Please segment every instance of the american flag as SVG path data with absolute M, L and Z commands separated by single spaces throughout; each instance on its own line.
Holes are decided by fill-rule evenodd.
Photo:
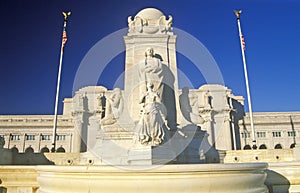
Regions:
M 244 52 L 246 49 L 244 36 L 242 34 L 241 39 Z
M 66 30 L 63 31 L 62 42 L 62 49 L 64 49 L 64 47 L 67 41 L 67 35 Z

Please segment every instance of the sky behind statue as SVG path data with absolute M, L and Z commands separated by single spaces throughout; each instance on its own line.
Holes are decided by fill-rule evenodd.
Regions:
M 63 21 L 62 11 L 72 11 L 69 21 L 67 32 L 68 40 L 65 48 L 61 83 L 60 102 L 65 98 L 72 97 L 72 91 L 75 74 L 86 53 L 101 39 L 118 30 L 127 27 L 127 16 L 135 16 L 137 12 L 146 7 L 156 7 L 166 15 L 173 15 L 173 26 L 187 32 L 196 38 L 210 51 L 221 71 L 226 86 L 232 90 L 234 94 L 246 97 L 246 92 L 236 18 L 233 12 L 234 9 L 242 9 L 241 22 L 246 44 L 246 53 L 253 111 L 300 111 L 300 21 L 300 1 L 294 0 L 260 0 L 244 1 L 230 0 L 226 1 L 218 0 L 205 1 L 199 0 L 188 0 L 182 1 L 162 0 L 122 0 L 100 1 L 64 0 L 66 1 L 50 0 L 41 1 L 37 0 L 24 1 L 20 0 L 0 0 L 0 21 L 1 25 L 0 36 L 0 80 L 1 84 L 0 105 L 0 114 L 53 114 Z M 112 60 L 106 67 L 97 84 L 112 89 L 115 81 L 124 70 L 124 52 Z M 193 81 L 193 88 L 198 88 L 205 83 L 204 78 L 194 65 L 185 56 L 177 54 L 177 66 Z M 60 114 L 62 112 L 62 103 L 60 103 Z

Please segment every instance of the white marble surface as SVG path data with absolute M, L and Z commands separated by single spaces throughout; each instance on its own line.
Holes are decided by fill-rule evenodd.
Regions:
M 133 166 L 124 168 L 108 166 L 38 166 L 37 169 L 39 175 L 37 179 L 40 186 L 39 193 L 63 193 L 68 192 L 79 193 L 86 192 L 95 193 L 100 191 L 103 193 L 120 192 L 141 193 L 151 193 L 155 192 L 166 193 L 188 193 L 192 192 L 223 193 L 239 193 L 243 192 L 252 193 L 264 193 L 268 192 L 264 182 L 266 175 L 264 171 L 268 165 L 264 163 L 251 163 L 247 164 L 210 164 L 178 165 L 160 165 L 150 170 L 144 166 Z

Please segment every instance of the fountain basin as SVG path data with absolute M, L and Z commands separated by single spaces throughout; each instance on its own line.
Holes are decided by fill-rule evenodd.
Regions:
M 78 193 L 86 192 L 93 193 L 99 192 L 104 193 L 120 192 L 141 193 L 141 192 L 148 193 L 158 192 L 163 193 L 183 193 L 210 192 L 219 193 L 217 192 L 228 193 L 240 192 L 247 193 L 259 193 L 268 192 L 267 188 L 264 184 L 266 176 L 267 163 L 236 163 L 234 164 L 204 164 L 156 165 L 151 167 L 147 166 L 108 166 L 108 165 L 94 166 L 37 166 L 38 176 L 37 180 L 40 186 L 38 193 L 63 193 L 67 192 Z

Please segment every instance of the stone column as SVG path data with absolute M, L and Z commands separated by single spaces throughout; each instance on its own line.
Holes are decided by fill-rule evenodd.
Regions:
M 217 114 L 215 115 L 215 119 L 216 125 L 215 123 L 216 134 L 215 138 L 216 140 L 215 145 L 216 143 L 216 149 L 219 150 L 232 150 L 232 141 L 231 128 L 230 109 L 228 108 L 226 108 L 222 110 Z
M 4 135 L 4 137 L 5 143 L 4 148 L 8 148 L 9 150 L 10 138 L 10 134 L 8 133 Z
M 226 112 L 226 114 L 224 118 L 224 138 L 222 138 L 227 140 L 224 140 L 224 148 L 226 148 L 222 150 L 232 150 L 233 148 L 232 143 L 231 126 L 230 111 L 228 112 Z
M 206 113 L 202 115 L 205 121 L 204 126 L 202 129 L 207 131 L 208 135 L 207 138 L 210 145 L 213 145 L 215 141 L 214 140 L 212 129 L 212 124 L 211 126 L 212 122 L 211 114 L 210 112 L 206 112 Z
M 37 135 L 36 133 L 38 144 L 38 152 L 40 152 L 43 147 L 41 147 L 41 135 L 43 134 L 39 133 Z
M 23 137 L 23 146 L 22 144 L 23 148 L 23 152 L 25 152 L 26 148 L 26 134 L 27 136 L 26 132 L 22 137 Z
M 83 122 L 82 118 L 78 117 L 74 118 L 75 125 L 72 145 L 73 146 L 72 148 L 72 152 L 75 153 L 80 153 L 81 151 L 81 144 L 82 140 L 81 136 L 82 130 L 82 126 Z
M 101 127 L 100 124 L 100 115 L 99 115 L 95 113 L 94 115 L 89 118 L 89 122 L 90 124 L 88 133 L 88 137 L 86 138 L 88 138 L 87 145 L 88 150 L 89 150 L 93 149 L 96 143 L 96 139 L 97 133 Z

